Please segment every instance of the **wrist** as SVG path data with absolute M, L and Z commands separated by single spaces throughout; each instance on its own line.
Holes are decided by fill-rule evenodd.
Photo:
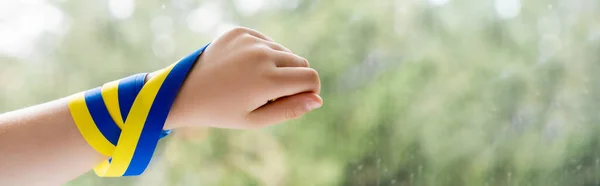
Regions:
M 142 174 L 150 162 L 151 157 L 159 140 L 167 135 L 169 131 L 162 130 L 171 128 L 173 122 L 167 122 L 173 104 L 186 77 L 197 57 L 205 48 L 203 48 L 176 63 L 153 73 L 139 73 L 122 79 L 109 82 L 99 87 L 79 93 L 69 100 L 69 109 L 74 122 L 81 134 L 91 147 L 103 155 L 111 157 L 111 160 L 102 162 L 101 167 L 95 170 L 97 175 L 103 177 L 111 177 L 132 176 Z

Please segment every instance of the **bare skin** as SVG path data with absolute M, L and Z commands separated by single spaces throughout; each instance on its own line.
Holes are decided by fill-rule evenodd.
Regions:
M 201 56 L 185 81 L 167 119 L 165 127 L 169 129 L 203 126 L 240 129 L 259 128 L 296 118 L 321 106 L 323 102 L 319 95 L 320 83 L 317 72 L 310 68 L 306 60 L 258 32 L 247 28 L 236 28 L 214 41 Z M 39 105 L 7 113 L 0 115 L 0 185 L 61 185 L 89 171 L 97 164 L 107 158 L 90 147 L 80 134 L 71 117 L 67 97 Z M 276 98 L 275 102 L 266 102 Z

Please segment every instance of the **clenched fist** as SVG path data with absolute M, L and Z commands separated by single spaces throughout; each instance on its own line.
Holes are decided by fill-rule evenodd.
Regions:
M 267 126 L 298 117 L 314 109 L 321 107 L 323 102 L 319 95 L 320 89 L 320 81 L 317 71 L 309 67 L 308 61 L 267 37 L 256 31 L 246 28 L 237 28 L 228 32 L 214 41 L 201 55 L 183 85 L 175 101 L 167 119 L 166 128 L 174 128 L 186 126 L 207 126 L 225 128 L 254 128 Z

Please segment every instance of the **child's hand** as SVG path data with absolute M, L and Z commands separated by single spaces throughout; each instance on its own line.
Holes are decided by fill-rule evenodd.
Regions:
M 205 50 L 191 71 L 175 101 L 166 123 L 166 128 L 172 128 L 186 126 L 208 126 L 226 128 L 254 128 L 267 126 L 298 117 L 322 105 L 322 100 L 319 95 L 320 85 L 318 74 L 314 69 L 309 68 L 307 60 L 297 55 L 258 32 L 245 28 L 236 28 L 217 39 Z M 280 98 L 272 102 L 266 103 L 274 98 Z

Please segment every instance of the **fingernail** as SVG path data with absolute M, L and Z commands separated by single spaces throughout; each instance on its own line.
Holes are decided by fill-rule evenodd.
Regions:
M 308 110 L 313 110 L 321 107 L 322 105 L 321 103 L 314 101 L 308 101 L 307 100 L 306 105 L 308 108 Z

